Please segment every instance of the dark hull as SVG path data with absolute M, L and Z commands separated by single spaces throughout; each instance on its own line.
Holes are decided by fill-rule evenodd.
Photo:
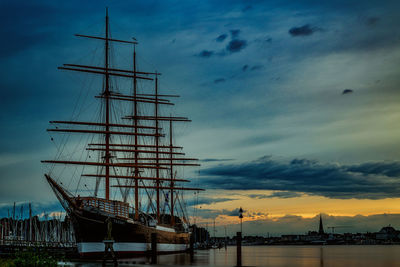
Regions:
M 189 233 L 177 233 L 172 228 L 162 227 L 152 227 L 124 218 L 110 217 L 112 225 L 111 235 L 113 240 L 113 249 L 118 258 L 124 257 L 141 256 L 148 254 L 151 250 L 151 237 L 152 233 L 157 233 L 157 250 L 159 254 L 170 253 L 177 253 L 186 251 L 189 246 Z M 108 225 L 106 221 L 108 217 L 104 214 L 82 210 L 76 210 L 70 213 L 72 219 L 79 253 L 83 257 L 103 257 L 105 248 L 104 240 L 107 239 Z
M 83 257 L 103 257 L 105 250 L 105 240 L 113 240 L 113 249 L 117 257 L 143 256 L 151 252 L 152 234 L 156 234 L 157 240 L 157 252 L 160 254 L 185 252 L 189 247 L 190 233 L 182 231 L 182 226 L 180 232 L 175 231 L 173 228 L 160 226 L 151 227 L 146 220 L 152 221 L 150 216 L 143 216 L 143 223 L 131 220 L 128 213 L 129 205 L 124 202 L 91 197 L 74 197 L 53 180 L 49 175 L 45 176 L 60 202 L 69 215 L 73 225 L 79 254 Z

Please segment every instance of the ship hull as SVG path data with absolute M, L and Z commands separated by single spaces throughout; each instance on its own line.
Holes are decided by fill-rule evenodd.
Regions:
M 81 257 L 92 258 L 104 257 L 106 244 L 103 241 L 108 239 L 108 232 L 107 219 L 110 218 L 112 226 L 111 234 L 114 252 L 118 258 L 125 257 L 143 256 L 148 254 L 151 250 L 151 235 L 155 233 L 157 237 L 157 254 L 164 254 L 185 252 L 189 247 L 189 233 L 177 233 L 172 228 L 160 227 L 151 227 L 134 221 L 129 219 L 114 217 L 110 217 L 104 214 L 82 210 L 71 212 L 71 217 L 75 233 L 78 250 Z
M 151 243 L 124 242 L 116 242 L 112 245 L 117 258 L 128 258 L 133 257 L 148 256 L 150 253 Z M 83 258 L 101 258 L 104 256 L 105 246 L 103 242 L 81 242 L 77 244 L 79 255 Z M 187 251 L 187 247 L 186 244 L 157 244 L 157 254 L 167 254 L 182 253 Z

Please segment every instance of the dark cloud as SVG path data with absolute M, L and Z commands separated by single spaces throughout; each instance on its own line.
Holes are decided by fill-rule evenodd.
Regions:
M 217 78 L 219 79 L 215 79 L 214 82 L 216 84 L 225 82 L 227 80 L 224 78 Z
M 217 43 L 218 42 L 222 42 L 227 38 L 227 34 L 222 34 L 220 35 L 216 38 Z
M 348 94 L 353 93 L 353 90 L 351 89 L 344 89 L 342 93 L 343 94 Z
M 213 54 L 214 56 L 214 51 L 204 50 L 198 54 L 198 56 L 204 58 L 208 58 L 212 56 Z
M 244 40 L 237 39 L 240 33 L 240 29 L 233 29 L 235 30 L 230 30 L 231 37 L 231 41 L 226 45 L 226 49 L 220 51 L 216 53 L 213 51 L 208 50 L 204 50 L 198 54 L 198 56 L 204 58 L 208 58 L 214 55 L 223 56 L 234 53 L 239 52 L 247 46 L 247 42 L 248 41 Z M 218 42 L 222 42 L 227 38 L 227 34 L 222 34 L 215 39 Z M 219 78 L 217 82 L 221 82 L 223 81 Z
M 205 219 L 214 219 L 221 215 L 230 216 L 238 216 L 239 214 L 239 208 L 238 208 L 231 210 L 224 209 L 220 210 L 210 209 L 205 209 L 199 208 L 201 209 L 197 209 L 196 213 L 197 213 L 196 215 L 201 217 Z
M 319 162 L 315 160 L 303 159 L 297 159 L 297 158 L 292 160 L 291 159 L 290 164 L 295 165 L 295 164 L 306 165 L 314 165 L 318 163 Z
M 220 162 L 227 161 L 231 161 L 234 159 L 219 159 L 211 158 L 207 158 L 205 159 L 201 159 L 198 161 L 203 162 Z
M 250 5 L 245 6 L 242 10 L 242 12 L 246 12 L 252 9 L 253 7 Z
M 220 212 L 219 210 L 207 209 L 200 208 L 195 211 L 195 216 L 197 216 L 201 217 L 205 219 L 213 219 L 217 218 L 220 214 Z
M 253 41 L 260 44 L 262 48 L 266 48 L 267 47 L 271 44 L 273 39 L 269 36 L 264 36 L 266 37 L 257 38 Z
M 235 200 L 237 199 L 231 198 L 199 198 L 197 199 L 196 198 L 189 200 L 187 203 L 188 206 L 206 205 L 208 205 L 216 203 L 230 201 Z
M 240 164 L 221 165 L 203 170 L 201 175 L 206 176 L 202 181 L 206 187 L 231 190 L 273 190 L 286 191 L 324 196 L 329 198 L 342 199 L 348 199 L 352 198 L 361 199 L 378 199 L 399 197 L 400 191 L 400 162 L 376 162 L 350 165 L 330 164 L 323 164 L 316 161 L 312 161 L 304 159 L 295 159 L 290 162 L 283 162 L 277 161 L 269 157 L 264 157 L 257 160 Z
M 288 134 L 274 134 L 270 133 L 272 134 L 267 134 L 259 135 L 248 137 L 243 139 L 239 142 L 241 145 L 248 146 L 258 145 L 266 143 L 270 143 L 274 142 L 279 141 L 288 137 Z
M 235 39 L 231 41 L 230 41 L 226 48 L 227 51 L 231 53 L 234 53 L 239 52 L 247 46 L 247 41 L 245 40 L 241 40 Z
M 255 65 L 251 67 L 250 66 L 246 64 L 247 65 L 243 65 L 242 70 L 244 72 L 248 70 L 249 69 L 252 71 L 262 69 L 263 67 L 263 65 Z
M 382 175 L 388 177 L 396 178 L 400 177 L 400 163 L 398 162 L 368 162 L 363 164 L 346 166 L 347 171 L 358 173 L 361 173 L 367 175 Z
M 307 36 L 311 35 L 315 32 L 319 30 L 321 30 L 320 29 L 316 27 L 312 27 L 308 24 L 298 27 L 293 27 L 288 31 L 290 35 L 294 37 L 301 36 Z
M 273 192 L 273 193 L 268 195 L 264 194 L 253 194 L 247 195 L 251 198 L 261 199 L 274 198 L 293 198 L 302 196 L 302 194 L 300 193 L 288 191 L 276 191 L 278 192 Z
M 251 71 L 258 70 L 263 68 L 263 65 L 256 65 L 252 67 L 251 67 L 250 71 L 251 69 Z
M 235 29 L 230 31 L 231 35 L 231 38 L 234 39 L 238 38 L 240 33 L 240 30 L 239 29 Z
M 368 17 L 365 22 L 367 26 L 372 27 L 374 26 L 379 22 L 380 18 L 378 17 Z
M 239 216 L 239 208 L 235 208 L 237 209 L 230 210 L 226 210 L 224 209 L 221 211 L 221 215 L 232 216 Z M 244 209 L 243 212 L 246 212 Z

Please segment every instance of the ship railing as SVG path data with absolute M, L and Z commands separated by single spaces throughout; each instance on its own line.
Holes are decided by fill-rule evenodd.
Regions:
M 76 199 L 78 204 L 82 207 L 93 207 L 97 209 L 113 215 L 119 217 L 128 218 L 129 216 L 129 204 L 127 203 L 115 200 L 109 200 L 100 198 L 92 197 L 79 197 L 77 198 Z

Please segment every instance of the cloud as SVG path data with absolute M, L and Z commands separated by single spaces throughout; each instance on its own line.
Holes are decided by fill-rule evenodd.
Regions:
M 203 209 L 201 208 L 196 210 L 194 216 L 197 216 L 206 219 L 214 219 L 218 217 L 221 214 L 219 210 L 207 209 Z
M 302 194 L 300 193 L 288 191 L 276 191 L 278 192 L 273 192 L 273 193 L 268 195 L 262 194 L 253 194 L 247 195 L 251 198 L 261 199 L 272 198 L 293 198 L 302 196 Z
M 289 163 L 293 165 L 295 164 L 306 165 L 314 165 L 318 163 L 316 160 L 302 159 L 296 159 L 298 158 L 294 159 Z
M 342 93 L 343 94 L 348 94 L 353 93 L 353 90 L 351 89 L 344 89 Z
M 288 31 L 290 35 L 294 37 L 301 36 L 307 36 L 311 35 L 315 32 L 320 30 L 319 28 L 313 27 L 312 27 L 308 24 L 298 27 L 293 27 Z
M 263 36 L 265 37 L 261 37 L 254 39 L 254 42 L 259 44 L 262 49 L 267 49 L 265 48 L 270 47 L 271 44 L 273 39 L 271 38 L 273 37 L 267 36 Z
M 251 71 L 258 70 L 263 68 L 263 65 L 256 65 L 252 67 L 251 67 L 250 71 L 251 69 Z
M 211 158 L 207 158 L 205 159 L 201 159 L 198 161 L 203 162 L 218 162 L 227 161 L 231 161 L 234 159 L 219 159 Z
M 396 178 L 400 177 L 400 162 L 393 161 L 395 162 L 369 162 L 361 164 L 355 165 L 345 166 L 346 170 L 351 172 L 360 173 L 367 175 L 382 175 L 388 177 Z
M 361 199 L 378 199 L 399 197 L 400 193 L 400 161 L 386 162 L 373 162 L 360 164 L 344 165 L 330 163 L 326 164 L 305 159 L 294 159 L 289 162 L 283 162 L 275 160 L 270 157 L 264 157 L 254 161 L 236 164 L 220 165 L 203 170 L 200 175 L 205 176 L 201 181 L 205 187 L 230 190 L 275 190 L 316 195 L 338 199 L 348 199 L 352 198 Z
M 206 209 L 200 208 L 196 210 L 195 215 L 201 217 L 205 219 L 214 219 L 221 215 L 226 216 L 234 217 L 238 217 L 239 213 L 239 208 L 236 208 L 232 210 L 226 209 Z M 247 212 L 245 209 L 244 212 Z
M 263 67 L 263 65 L 255 65 L 251 67 L 250 66 L 246 64 L 247 65 L 243 65 L 242 70 L 244 72 L 248 70 L 249 69 L 252 71 L 262 69 Z
M 207 205 L 214 204 L 216 203 L 229 201 L 236 200 L 235 198 L 211 198 L 209 197 L 205 198 L 201 197 L 203 198 L 194 198 L 188 201 L 187 204 L 189 206 Z
M 217 43 L 218 42 L 222 42 L 227 38 L 227 34 L 222 34 L 220 35 L 216 38 Z
M 231 35 L 231 38 L 234 39 L 238 38 L 239 34 L 240 34 L 240 30 L 239 29 L 235 29 L 230 31 Z
M 214 55 L 224 56 L 228 55 L 226 53 L 226 51 L 230 54 L 234 53 L 239 52 L 244 49 L 247 45 L 247 41 L 246 40 L 232 39 L 227 45 L 225 50 L 222 50 L 216 54 L 215 55 L 214 51 L 208 50 L 204 50 L 200 52 L 197 56 L 204 58 L 209 58 Z
M 216 84 L 225 82 L 227 80 L 224 78 L 217 78 L 219 79 L 215 79 L 214 82 Z
M 222 209 L 224 210 L 220 211 L 221 215 L 232 216 L 239 216 L 239 208 L 235 208 L 237 209 L 230 210 Z M 244 209 L 243 212 L 246 212 Z
M 233 39 L 235 40 L 230 41 L 228 45 L 226 46 L 226 50 L 231 53 L 234 53 L 239 52 L 244 49 L 247 45 L 247 41 L 245 40 Z
M 208 58 L 214 55 L 223 56 L 229 55 L 225 52 L 227 52 L 230 54 L 234 53 L 239 52 L 244 49 L 247 45 L 247 41 L 238 39 L 240 33 L 240 29 L 232 29 L 234 30 L 230 30 L 231 37 L 231 41 L 226 45 L 226 48 L 216 53 L 213 51 L 208 50 L 204 50 L 198 54 L 198 56 L 204 58 Z M 215 40 L 218 42 L 222 42 L 227 38 L 227 34 L 220 34 Z M 222 79 L 217 79 L 215 83 L 222 82 Z
M 379 22 L 380 18 L 378 17 L 368 17 L 365 22 L 366 25 L 370 27 L 373 27 L 374 26 Z
M 289 135 L 285 133 L 286 134 L 279 134 L 267 133 L 269 134 L 256 135 L 244 138 L 240 140 L 240 143 L 247 146 L 258 146 L 262 144 L 269 143 L 273 143 L 284 139 L 288 137 Z
M 214 51 L 204 50 L 198 54 L 198 56 L 204 58 L 208 58 L 212 56 L 213 54 L 214 56 Z
M 246 12 L 252 9 L 253 7 L 250 5 L 245 6 L 242 10 L 242 12 Z

